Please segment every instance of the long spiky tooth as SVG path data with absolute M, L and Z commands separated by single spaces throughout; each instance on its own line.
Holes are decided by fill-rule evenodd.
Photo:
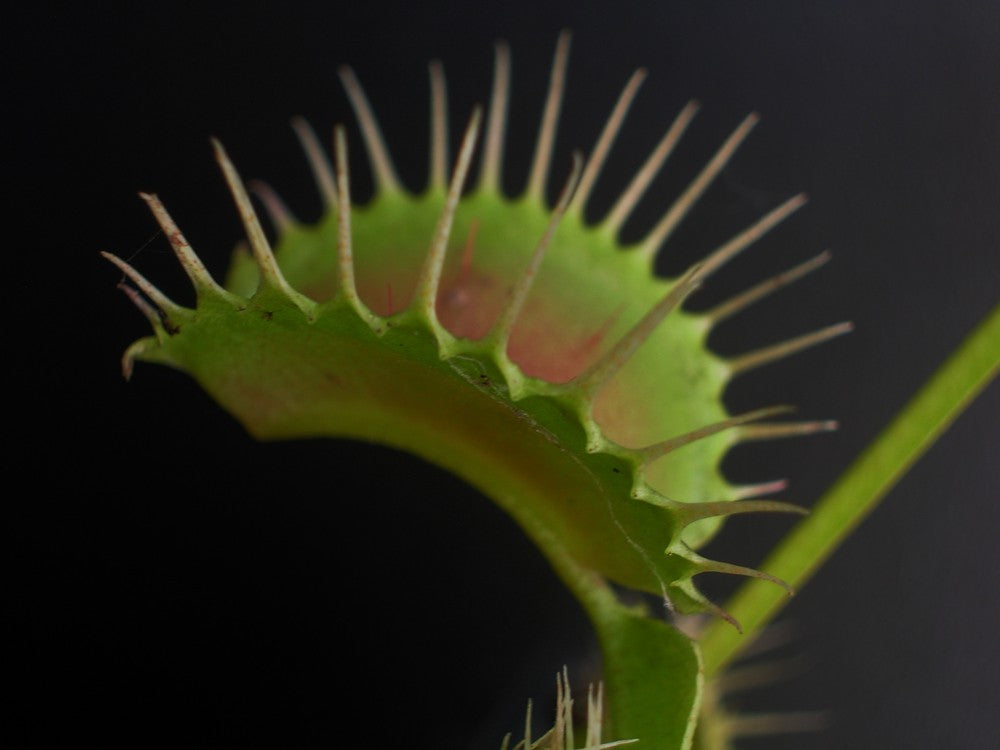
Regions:
M 732 487 L 733 493 L 733 497 L 738 500 L 761 497 L 767 495 L 772 495 L 784 491 L 788 486 L 788 481 L 785 479 L 780 479 L 767 482 L 745 485 L 741 485 Z
M 494 61 L 494 75 L 489 110 L 488 122 L 484 144 L 483 158 L 479 184 L 480 189 L 500 192 L 500 184 L 510 82 L 510 53 L 508 45 L 504 42 L 497 42 L 495 46 Z
M 174 302 L 149 281 L 131 265 L 114 254 L 101 250 L 100 255 L 120 269 L 125 276 L 135 284 L 138 289 L 168 318 L 183 319 L 190 315 L 191 311 Z M 139 306 L 140 310 L 146 315 L 146 308 Z M 131 295 L 127 295 L 134 300 Z
M 138 291 L 123 281 L 117 284 L 117 288 L 124 293 L 129 300 L 140 311 L 150 324 L 156 334 L 158 339 L 162 337 L 166 332 L 163 325 L 160 312 L 146 301 Z
M 261 225 L 242 180 L 219 141 L 213 138 L 212 143 L 216 159 L 222 171 L 239 214 L 247 236 L 251 251 L 259 271 L 262 283 L 276 290 L 298 307 L 307 317 L 311 317 L 314 303 L 293 289 L 288 283 L 281 272 Z
M 376 317 L 364 304 L 357 293 L 354 270 L 351 223 L 350 180 L 345 128 L 339 124 L 334 131 L 334 144 L 339 205 L 337 209 L 338 231 L 337 251 L 338 255 L 338 280 L 340 291 L 356 311 L 374 328 L 378 329 Z
M 733 739 L 784 734 L 818 732 L 829 726 L 830 722 L 829 714 L 822 712 L 781 712 L 777 713 L 762 713 L 727 717 L 725 721 L 725 733 Z
M 339 74 L 360 126 L 378 189 L 383 192 L 401 192 L 402 189 L 375 115 L 364 91 L 353 70 L 348 66 L 343 66 L 338 70 Z
M 715 688 L 722 693 L 729 695 L 759 688 L 780 682 L 802 673 L 804 666 L 801 656 L 777 660 L 769 660 L 742 666 L 732 667 L 714 678 Z
M 537 141 L 526 192 L 528 196 L 543 202 L 555 136 L 566 80 L 566 72 L 571 34 L 564 29 L 559 35 L 550 76 L 549 88 Z
M 611 147 L 621 128 L 630 107 L 648 72 L 641 67 L 633 73 L 622 91 L 610 116 L 605 125 L 593 150 L 588 159 L 570 209 L 571 212 L 582 214 L 587 200 L 599 175 Z
M 705 269 L 705 277 L 709 276 L 734 257 L 748 247 L 781 222 L 804 205 L 807 201 L 807 195 L 799 194 L 787 200 L 742 231 L 711 253 L 703 262 Z
M 698 286 L 703 276 L 700 264 L 696 264 L 674 282 L 667 294 L 628 332 L 607 352 L 587 370 L 570 382 L 579 385 L 592 396 L 616 373 L 621 369 L 639 347 L 670 312 L 681 304 Z
M 696 101 L 691 101 L 682 109 L 646 161 L 620 196 L 603 221 L 605 227 L 613 233 L 617 232 L 630 215 L 666 160 L 673 151 L 691 120 L 697 112 L 699 105 Z
M 335 210 L 337 203 L 337 199 L 334 173 L 326 154 L 312 127 L 304 118 L 296 117 L 291 120 L 291 125 L 294 130 L 306 157 L 324 205 L 327 210 Z
M 297 222 L 285 203 L 273 188 L 267 183 L 261 180 L 251 180 L 248 184 L 249 191 L 258 198 L 263 205 L 267 214 L 279 236 L 288 232 Z
M 713 326 L 750 306 L 756 302 L 786 286 L 791 284 L 828 262 L 832 256 L 828 250 L 805 262 L 768 279 L 750 288 L 713 308 L 704 314 Z
M 482 117 L 482 110 L 478 105 L 474 110 L 464 134 L 457 161 L 452 176 L 445 202 L 435 232 L 417 287 L 415 299 L 420 310 L 421 308 L 429 321 L 434 319 L 439 283 L 455 213 L 468 172 Z
M 591 748 L 600 745 L 603 731 L 603 727 L 602 684 L 599 683 L 596 695 L 592 684 L 588 686 L 587 703 L 588 707 L 587 714 L 586 748 Z
M 527 705 L 525 723 L 525 729 L 523 742 L 525 750 L 530 750 L 531 746 L 531 724 L 532 702 L 529 698 Z
M 553 736 L 552 747 L 560 750 L 566 746 L 565 704 L 566 698 L 561 674 L 557 672 L 556 677 L 556 705 L 555 720 L 553 730 Z
M 232 296 L 215 282 L 172 218 L 156 195 L 140 192 L 139 196 L 146 204 L 166 236 L 179 262 L 195 289 L 196 294 L 200 297 L 206 294 L 214 296 Z
M 505 350 L 510 334 L 527 298 L 547 249 L 552 239 L 572 197 L 580 176 L 582 161 L 582 157 L 578 152 L 574 152 L 571 173 L 561 192 L 558 202 L 551 214 L 546 230 L 536 246 L 526 268 L 512 290 L 507 303 L 500 315 L 490 335 L 495 339 L 497 347 L 501 350 Z
M 567 668 L 564 664 L 563 671 L 564 699 L 563 708 L 563 721 L 566 728 L 565 741 L 565 748 L 568 750 L 575 750 L 574 723 L 572 714 L 574 702 L 572 698 L 569 681 Z
M 743 632 L 741 624 L 727 611 L 707 598 L 696 586 L 690 578 L 682 581 L 675 582 L 672 587 L 681 591 L 694 601 L 700 605 L 708 614 L 713 615 L 731 624 L 741 635 Z
M 793 407 L 785 405 L 764 408 L 749 412 L 726 419 L 676 437 L 647 446 L 640 451 L 644 462 L 648 463 L 657 459 L 678 448 L 728 429 L 773 416 L 794 411 Z
M 824 432 L 832 432 L 840 428 L 836 420 L 821 420 L 814 421 L 749 425 L 738 428 L 737 437 L 738 442 L 756 441 L 809 435 Z
M 713 157 L 654 227 L 643 241 L 639 251 L 652 262 L 659 249 L 711 183 L 722 170 L 736 151 L 739 146 L 759 120 L 758 113 L 750 113 L 727 139 Z
M 446 185 L 448 154 L 447 99 L 446 83 L 442 62 L 435 60 L 429 63 L 429 72 L 431 95 L 431 157 L 429 187 L 444 189 Z
M 802 350 L 847 333 L 853 330 L 853 324 L 849 322 L 843 322 L 789 340 L 732 358 L 728 363 L 730 370 L 733 375 L 739 374 L 784 358 Z
M 734 564 L 709 559 L 693 553 L 693 557 L 698 560 L 703 572 L 713 572 L 755 578 L 770 582 L 784 589 L 789 595 L 793 595 L 794 591 L 788 583 L 777 577 L 760 570 Z
M 674 506 L 684 525 L 707 518 L 722 517 L 752 513 L 790 513 L 800 515 L 807 515 L 809 510 L 794 504 L 780 501 L 752 499 L 689 503 L 678 503 Z

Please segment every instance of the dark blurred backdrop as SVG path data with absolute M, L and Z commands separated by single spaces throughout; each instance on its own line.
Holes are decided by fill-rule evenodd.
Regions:
M 14 574 L 9 619 L 19 626 L 16 714 L 37 748 L 71 740 L 113 747 L 343 747 L 348 745 L 491 748 L 519 724 L 527 697 L 548 710 L 553 674 L 565 663 L 582 684 L 596 675 L 588 626 L 541 559 L 506 518 L 460 482 L 406 455 L 338 440 L 257 445 L 184 375 L 140 363 L 132 383 L 121 381 L 117 357 L 147 324 L 114 287 L 120 275 L 96 256 L 102 248 L 123 255 L 181 302 L 193 298 L 136 190 L 158 191 L 212 271 L 220 276 L 241 230 L 207 146 L 208 135 L 221 137 L 244 176 L 269 179 L 303 219 L 316 219 L 320 206 L 287 120 L 303 114 L 325 135 L 335 122 L 349 122 L 353 165 L 364 163 L 358 135 L 335 73 L 339 63 L 351 63 L 367 89 L 406 184 L 416 190 L 426 175 L 427 61 L 439 57 L 448 71 L 453 133 L 490 90 L 493 40 L 508 39 L 514 62 L 507 187 L 516 191 L 525 176 L 557 32 L 567 26 L 575 34 L 555 165 L 566 166 L 573 148 L 589 149 L 627 76 L 639 65 L 651 70 L 591 207 L 606 208 L 685 102 L 698 97 L 704 107 L 627 231 L 639 237 L 747 111 L 760 110 L 764 120 L 663 253 L 663 271 L 673 273 L 800 189 L 812 198 L 806 208 L 711 281 L 695 306 L 708 304 L 830 247 L 836 257 L 826 269 L 721 328 L 711 342 L 722 353 L 738 353 L 846 318 L 856 322 L 855 334 L 736 381 L 726 397 L 732 411 L 791 401 L 805 418 L 839 418 L 839 434 L 739 449 L 726 462 L 734 480 L 791 479 L 786 498 L 809 506 L 998 298 L 1000 287 L 1000 7 L 991 2 L 656 2 L 629 3 L 43 3 L 6 21 L 3 44 L 8 187 L 6 360 L 18 383 L 7 390 Z M 829 709 L 834 723 L 823 733 L 747 743 L 768 748 L 990 748 L 1000 743 L 997 669 L 1000 394 L 994 385 L 786 610 L 796 635 L 784 652 L 802 656 L 803 669 L 788 682 L 738 699 L 747 711 Z M 787 518 L 740 518 L 711 546 L 711 555 L 753 565 L 792 524 Z M 729 581 L 704 582 L 720 600 L 733 588 Z M 356 165 L 356 190 L 364 198 L 371 179 Z

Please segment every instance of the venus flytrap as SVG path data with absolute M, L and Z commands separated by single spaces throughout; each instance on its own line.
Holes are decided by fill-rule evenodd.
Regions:
M 544 201 L 570 46 L 566 33 L 559 40 L 530 174 L 523 194 L 511 199 L 500 189 L 509 80 L 509 50 L 499 44 L 489 110 L 473 110 L 449 177 L 444 74 L 440 64 L 431 64 L 431 165 L 428 187 L 418 196 L 403 189 L 360 83 L 349 68 L 340 73 L 361 127 L 377 188 L 369 205 L 352 207 L 345 132 L 335 129 L 333 166 L 307 124 L 294 122 L 326 209 L 317 226 L 299 225 L 267 185 L 254 186 L 278 232 L 277 246 L 271 249 L 241 178 L 221 145 L 214 152 L 246 230 L 249 252 L 236 255 L 224 286 L 213 280 L 156 195 L 142 194 L 197 292 L 194 309 L 172 302 L 128 263 L 105 253 L 128 279 L 120 286 L 151 322 L 154 334 L 129 346 L 122 361 L 128 377 L 136 360 L 164 363 L 188 372 L 255 437 L 347 436 L 403 448 L 451 470 L 495 500 L 530 536 L 590 615 L 603 649 L 608 723 L 601 729 L 601 698 L 589 699 L 588 748 L 613 740 L 640 739 L 645 747 L 687 748 L 694 740 L 705 681 L 740 648 L 738 618 L 755 631 L 791 590 L 776 574 L 796 585 L 838 537 L 880 494 L 854 483 L 819 510 L 785 546 L 796 564 L 765 565 L 766 572 L 706 558 L 698 552 L 732 513 L 802 511 L 772 498 L 781 482 L 744 486 L 729 483 L 718 468 L 726 451 L 737 442 L 833 430 L 832 421 L 775 421 L 792 409 L 781 403 L 730 416 L 720 400 L 729 379 L 850 330 L 844 322 L 725 360 L 704 345 L 713 326 L 824 264 L 825 252 L 703 313 L 688 313 L 682 305 L 711 274 L 805 204 L 804 196 L 791 196 L 675 279 L 657 278 L 651 271 L 656 254 L 757 122 L 752 114 L 734 132 L 641 241 L 622 247 L 618 232 L 688 126 L 697 106 L 687 105 L 604 218 L 590 225 L 583 210 L 645 73 L 639 70 L 627 83 L 589 157 L 575 155 L 554 207 Z M 611 583 L 655 594 L 673 611 L 711 613 L 719 619 L 702 636 L 704 650 L 654 612 L 621 603 Z M 893 452 L 895 477 L 976 389 L 951 385 L 962 398 L 934 397 L 933 416 L 917 416 L 907 448 Z M 706 571 L 750 576 L 748 591 L 725 610 L 700 593 L 693 578 Z M 998 336 L 980 335 L 977 364 L 952 377 L 981 386 L 996 370 Z M 560 679 L 560 707 L 554 732 L 524 746 L 574 747 L 566 679 Z M 476 183 L 469 180 L 480 139 L 482 158 Z M 816 544 L 818 523 L 825 535 L 822 552 L 802 553 Z M 866 472 L 887 471 L 884 460 Z

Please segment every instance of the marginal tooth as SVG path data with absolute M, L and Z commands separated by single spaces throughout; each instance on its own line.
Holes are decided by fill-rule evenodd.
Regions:
M 645 341 L 668 314 L 682 303 L 698 286 L 703 276 L 700 265 L 694 265 L 674 283 L 666 295 L 629 331 L 608 351 L 587 370 L 572 381 L 568 385 L 581 388 L 592 397 L 608 380 L 624 366 L 641 344 Z
M 741 624 L 728 612 L 710 600 L 701 593 L 690 578 L 672 583 L 671 587 L 680 591 L 698 604 L 707 612 L 727 622 L 731 625 L 742 635 L 743 631 Z
M 529 197 L 544 203 L 545 189 L 566 79 L 566 72 L 571 34 L 566 30 L 562 30 L 558 39 L 550 77 L 549 88 L 537 141 L 531 170 L 526 192 Z
M 337 204 L 337 200 L 334 173 L 326 154 L 313 129 L 304 118 L 296 117 L 291 122 L 308 162 L 319 192 L 327 210 L 334 210 Z
M 682 527 L 699 520 L 715 517 L 726 517 L 740 514 L 765 512 L 772 513 L 790 513 L 800 515 L 808 515 L 808 509 L 791 503 L 771 500 L 745 499 L 741 500 L 689 503 L 677 503 L 671 507 L 675 509 L 680 518 Z
M 568 675 L 568 669 L 564 664 L 563 671 L 564 692 L 563 713 L 563 721 L 565 728 L 565 748 L 575 748 L 573 709 L 574 703 L 571 693 Z M 552 747 L 559 747 L 554 742 Z
M 163 341 L 167 334 L 161 318 L 161 313 L 144 299 L 137 290 L 121 281 L 116 287 L 126 295 L 126 296 L 140 311 L 148 321 L 153 329 L 158 340 Z
M 194 312 L 174 302 L 164 294 L 128 263 L 117 256 L 101 250 L 101 255 L 121 270 L 155 306 L 159 311 L 153 313 L 157 320 L 161 320 L 160 312 L 165 317 L 166 328 L 176 326 L 180 321 L 187 320 Z M 148 316 L 146 307 L 136 304 L 142 312 Z M 137 299 L 127 292 L 126 293 L 134 303 Z
M 298 222 L 276 191 L 267 183 L 261 180 L 251 180 L 248 184 L 248 190 L 261 201 L 279 237 L 287 233 Z
M 777 207 L 746 229 L 735 236 L 711 253 L 703 262 L 706 277 L 713 273 L 743 250 L 755 242 L 774 227 L 805 204 L 807 200 L 806 194 L 798 194 Z
M 532 702 L 529 698 L 527 705 L 525 723 L 525 727 L 523 743 L 524 750 L 531 750 L 532 746 L 531 737 L 531 726 Z
M 199 299 L 206 295 L 225 298 L 235 302 L 237 298 L 216 283 L 156 195 L 140 192 L 139 196 L 146 203 L 168 240 L 180 264 L 194 287 Z
M 699 108 L 697 101 L 691 101 L 680 112 L 666 133 L 609 212 L 603 222 L 610 232 L 616 233 L 628 218 L 665 161 L 670 155 Z
M 379 126 L 369 102 L 353 70 L 347 66 L 339 68 L 339 74 L 359 123 L 379 192 L 403 192 Z
M 731 374 L 736 375 L 747 371 L 784 358 L 802 350 L 847 333 L 853 330 L 853 325 L 849 322 L 843 322 L 789 340 L 732 358 L 728 363 Z
M 418 307 L 429 321 L 435 319 L 435 308 L 439 283 L 455 213 L 468 172 L 478 133 L 483 110 L 477 106 L 474 110 L 464 135 L 444 205 L 435 232 L 417 287 L 415 298 Z
M 315 303 L 294 290 L 285 279 L 279 268 L 268 241 L 261 227 L 259 219 L 251 203 L 241 178 L 228 157 L 221 143 L 213 138 L 212 143 L 216 159 L 222 171 L 241 218 L 251 250 L 259 271 L 262 283 L 278 291 L 301 310 L 307 317 L 312 318 Z
M 509 97 L 510 73 L 510 53 L 508 45 L 504 42 L 496 42 L 495 52 L 494 74 L 487 129 L 484 144 L 483 159 L 479 187 L 483 190 L 500 193 L 500 185 L 507 112 Z
M 725 694 L 730 695 L 771 685 L 790 679 L 804 671 L 804 665 L 801 657 L 794 657 L 778 660 L 767 660 L 747 665 L 729 668 L 714 678 L 714 682 L 716 689 Z
M 788 482 L 785 478 L 768 482 L 746 485 L 736 486 L 732 488 L 734 498 L 739 500 L 764 496 L 778 493 L 783 491 L 788 487 Z
M 489 335 L 494 339 L 495 345 L 499 351 L 505 351 L 511 332 L 531 288 L 547 249 L 574 193 L 581 173 L 582 157 L 578 151 L 573 156 L 573 164 L 570 175 L 562 190 L 556 206 L 550 216 L 549 222 L 533 253 L 527 266 L 512 291 L 506 305 Z
M 839 423 L 834 420 L 748 425 L 740 428 L 737 433 L 737 441 L 742 442 L 764 440 L 810 435 L 822 432 L 831 432 L 839 429 Z
M 588 686 L 587 705 L 587 730 L 585 747 L 589 748 L 601 745 L 603 730 L 603 683 L 598 683 L 596 695 L 592 684 Z
M 556 712 L 551 747 L 556 748 L 573 747 L 573 744 L 566 744 L 566 712 L 565 712 L 567 697 L 564 691 L 562 676 L 557 671 L 556 678 Z M 568 680 L 564 688 L 568 691 Z
M 350 180 L 345 128 L 339 124 L 335 129 L 334 134 L 338 203 L 337 211 L 338 227 L 338 279 L 340 291 L 359 315 L 369 323 L 373 330 L 382 330 L 381 320 L 361 301 L 356 289 L 353 258 L 351 220 Z
M 579 186 L 573 198 L 570 211 L 582 215 L 585 205 L 611 147 L 621 128 L 632 102 L 647 74 L 645 69 L 640 68 L 634 72 L 626 84 L 586 164 Z
M 435 60 L 429 63 L 429 70 L 431 94 L 431 157 L 429 187 L 433 189 L 445 189 L 447 177 L 448 149 L 447 104 L 446 84 L 443 66 L 440 61 Z
M 812 712 L 796 712 L 764 713 L 729 716 L 725 721 L 725 734 L 734 739 L 758 736 L 767 736 L 783 734 L 819 732 L 830 726 L 830 716 L 827 712 L 816 711 Z
M 745 646 L 741 646 L 739 658 L 742 662 L 776 650 L 791 643 L 800 636 L 798 626 L 794 621 L 785 619 L 773 622 L 754 634 Z
M 727 139 L 713 157 L 650 232 L 640 245 L 640 252 L 652 262 L 655 258 L 656 253 L 734 154 L 742 142 L 759 120 L 758 113 L 750 113 Z
M 152 347 L 152 339 L 148 338 L 144 338 L 134 342 L 126 349 L 121 358 L 121 369 L 123 377 L 126 381 L 129 381 L 133 372 L 135 360 L 140 357 Z
M 794 411 L 794 407 L 786 405 L 780 405 L 760 409 L 732 417 L 670 439 L 656 443 L 641 449 L 640 453 L 645 463 L 651 462 L 678 448 L 726 430 L 769 417 Z
M 790 585 L 781 579 L 759 570 L 747 567 L 705 558 L 690 550 L 687 558 L 697 563 L 700 568 L 700 572 L 710 572 L 728 574 L 760 579 L 774 584 L 784 589 L 791 596 L 794 592 Z
M 825 251 L 817 256 L 801 264 L 762 282 L 718 305 L 704 314 L 713 326 L 750 306 L 756 302 L 786 286 L 790 285 L 804 276 L 828 262 L 832 256 L 829 251 Z

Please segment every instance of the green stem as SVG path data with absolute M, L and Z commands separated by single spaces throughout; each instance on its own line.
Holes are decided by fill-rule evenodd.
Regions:
M 812 513 L 791 532 L 763 563 L 762 569 L 785 580 L 796 589 L 800 588 L 861 520 L 866 517 L 920 456 L 924 453 L 995 376 L 1000 368 L 1000 306 L 997 306 L 948 359 L 890 424 L 842 475 L 820 500 Z M 758 580 L 752 580 L 742 587 L 726 607 L 743 626 L 742 635 L 726 623 L 715 620 L 708 628 L 701 641 L 706 673 L 709 677 L 724 667 L 787 602 L 785 593 L 771 584 Z
M 699 652 L 693 641 L 662 619 L 651 617 L 642 606 L 629 607 L 621 603 L 611 588 L 596 574 L 578 568 L 567 576 L 567 560 L 559 567 L 563 578 L 588 612 L 600 640 L 604 665 L 604 681 L 607 688 L 608 724 L 605 739 L 640 739 L 642 747 L 660 750 L 687 750 L 691 744 L 700 703 L 703 680 Z

